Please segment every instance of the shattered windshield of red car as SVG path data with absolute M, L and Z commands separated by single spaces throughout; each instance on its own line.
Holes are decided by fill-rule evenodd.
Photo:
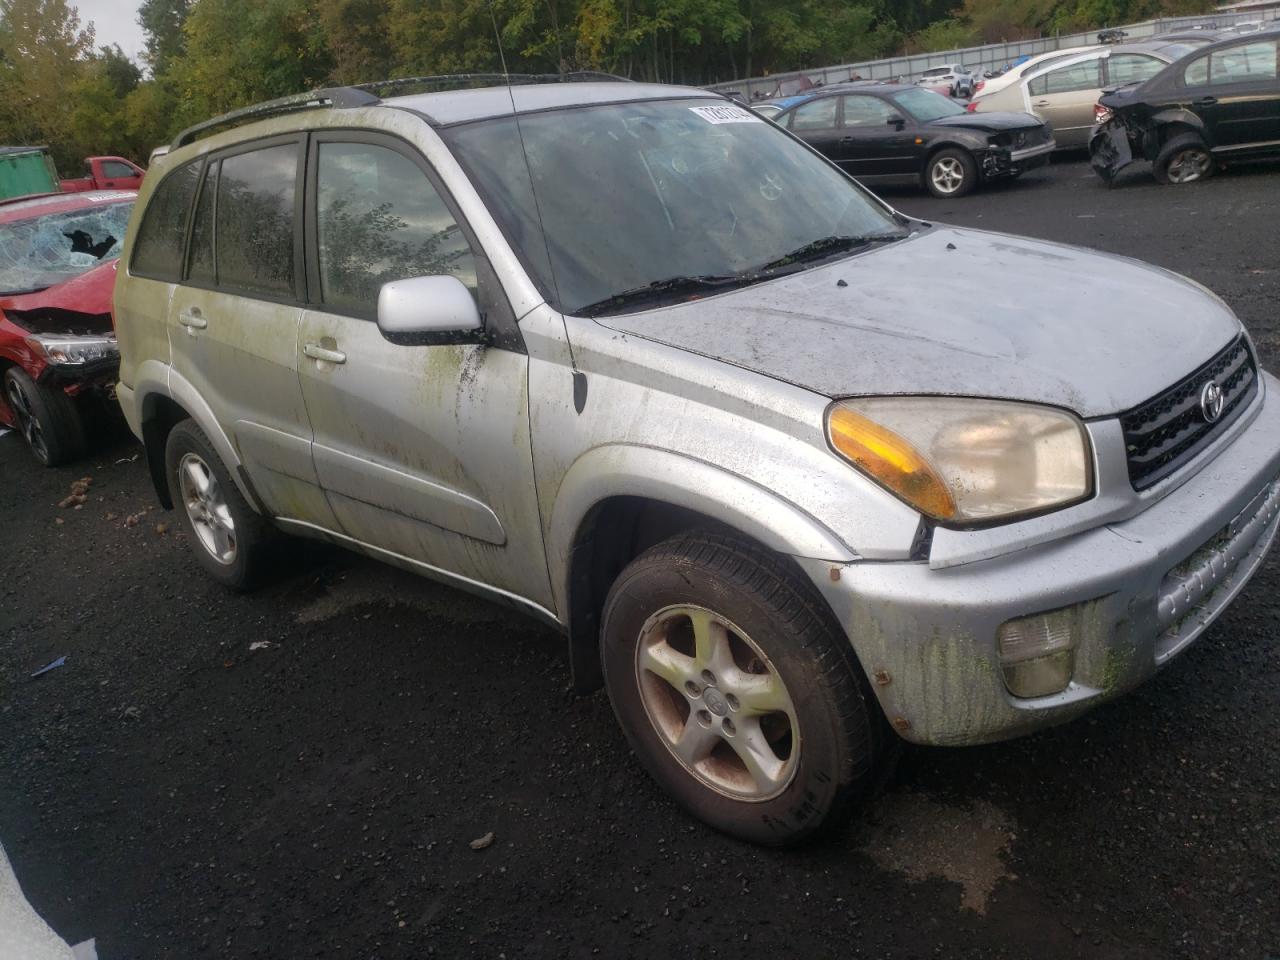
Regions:
M 129 201 L 52 214 L 20 221 L 0 224 L 0 293 L 9 295 L 36 291 L 73 278 L 102 263 L 120 255 L 133 203 Z

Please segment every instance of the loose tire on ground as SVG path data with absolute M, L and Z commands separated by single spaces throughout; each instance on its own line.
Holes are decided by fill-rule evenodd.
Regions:
M 949 147 L 941 150 L 929 158 L 924 171 L 923 180 L 926 188 L 933 196 L 941 198 L 954 198 L 964 196 L 973 191 L 978 182 L 978 166 L 972 155 L 966 150 L 956 147 Z
M 1153 175 L 1160 184 L 1183 184 L 1205 179 L 1212 175 L 1215 169 L 1215 160 L 1201 137 L 1193 132 L 1173 137 L 1162 147 L 1153 164 Z
M 38 384 L 19 367 L 11 367 L 4 375 L 5 400 L 17 422 L 17 429 L 22 433 L 34 455 L 45 466 L 54 467 L 76 460 L 84 455 L 86 444 L 84 426 L 75 401 L 62 390 L 55 387 Z
M 705 532 L 679 535 L 648 550 L 625 568 L 609 591 L 603 614 L 601 644 L 606 687 L 619 721 L 642 765 L 686 809 L 717 829 L 749 841 L 769 845 L 788 845 L 829 831 L 843 822 L 857 796 L 870 787 L 887 744 L 884 719 L 847 643 L 810 583 L 776 556 L 732 536 Z
M 274 528 L 249 506 L 205 434 L 192 420 L 185 420 L 175 426 L 169 434 L 165 452 L 166 474 L 173 503 L 198 561 L 208 574 L 227 587 L 241 591 L 249 590 L 261 581 L 270 563 L 270 555 L 277 538 Z

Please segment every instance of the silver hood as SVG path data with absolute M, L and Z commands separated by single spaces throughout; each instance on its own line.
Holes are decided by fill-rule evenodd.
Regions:
M 701 300 L 635 314 L 598 318 L 603 326 L 718 359 L 833 397 L 921 393 L 1013 399 L 1061 406 L 1087 418 L 1119 413 L 1146 400 L 1208 360 L 1240 332 L 1240 324 L 1224 303 L 1192 282 L 1149 264 L 1069 246 L 993 233 L 938 226 L 906 240 L 784 278 Z

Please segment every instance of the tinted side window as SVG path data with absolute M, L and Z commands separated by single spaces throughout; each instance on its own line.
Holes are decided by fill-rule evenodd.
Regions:
M 253 293 L 288 295 L 294 290 L 294 207 L 297 172 L 298 146 L 290 143 L 224 158 L 221 164 L 215 216 L 217 278 L 219 284 Z
M 1184 71 L 1184 84 L 1188 86 L 1198 86 L 1206 84 L 1208 79 L 1208 55 L 1196 60 L 1186 67 Z
M 1209 83 L 1214 84 L 1244 83 L 1271 80 L 1277 78 L 1277 41 L 1263 41 L 1229 48 L 1213 53 L 1210 58 Z
M 212 284 L 216 281 L 214 258 L 214 218 L 219 162 L 215 161 L 208 166 L 197 204 L 192 230 L 188 278 L 197 282 Z
M 136 176 L 135 172 L 132 168 L 125 164 L 117 161 L 103 161 L 103 172 L 105 177 L 112 178 L 130 178 Z
M 456 276 L 474 291 L 476 287 L 475 259 L 462 231 L 427 176 L 413 161 L 393 149 L 371 144 L 321 142 L 318 147 L 317 182 L 317 229 L 321 292 L 324 303 L 374 315 L 380 286 L 389 281 L 419 276 L 449 274 Z
M 1108 65 L 1109 84 L 1127 84 L 1146 80 L 1153 76 L 1166 65 L 1154 57 L 1134 54 L 1121 54 L 1109 58 Z
M 843 127 L 853 127 L 882 126 L 888 124 L 889 118 L 899 113 L 891 105 L 875 97 L 860 95 L 843 97 Z
M 794 130 L 823 129 L 835 127 L 836 123 L 836 115 L 837 97 L 825 97 L 801 105 L 792 113 L 790 128 Z
M 181 273 L 187 218 L 194 194 L 200 162 L 193 161 L 166 176 L 152 195 L 142 219 L 132 258 L 132 271 L 158 278 L 176 281 Z

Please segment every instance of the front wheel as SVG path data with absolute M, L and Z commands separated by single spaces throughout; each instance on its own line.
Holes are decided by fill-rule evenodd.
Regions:
M 11 367 L 4 375 L 5 400 L 12 414 L 16 427 L 39 462 L 48 467 L 58 466 L 79 458 L 84 454 L 86 442 L 83 422 L 74 400 L 56 387 L 38 384 L 19 367 Z
M 924 174 L 924 182 L 926 187 L 933 196 L 941 198 L 951 198 L 963 196 L 971 192 L 978 182 L 978 170 L 976 162 L 969 152 L 960 148 L 946 148 L 931 156 L 927 163 Z
M 1215 165 L 1212 155 L 1202 139 L 1196 134 L 1184 134 L 1173 138 L 1160 150 L 1153 165 L 1153 172 L 1157 181 L 1163 184 L 1183 184 L 1205 179 L 1212 175 Z
M 853 798 L 870 785 L 883 731 L 882 716 L 852 657 L 847 638 L 825 616 L 811 585 L 777 558 L 745 542 L 720 534 L 696 533 L 672 538 L 641 555 L 622 572 L 610 591 L 604 610 L 601 644 L 606 685 L 615 713 L 643 767 L 686 809 L 715 828 L 750 841 L 770 845 L 794 843 L 840 824 L 850 810 Z

